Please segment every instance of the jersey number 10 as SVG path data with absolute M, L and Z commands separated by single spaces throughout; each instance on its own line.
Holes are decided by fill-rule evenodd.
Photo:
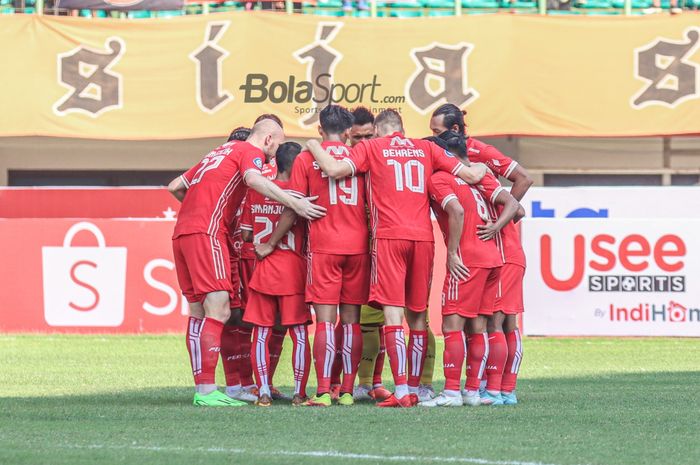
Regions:
M 396 160 L 391 159 L 387 160 L 387 164 L 394 167 L 395 181 L 396 191 L 400 192 L 404 191 L 404 188 L 417 193 L 425 193 L 425 169 L 422 163 L 417 160 L 409 160 L 403 164 Z M 414 177 L 414 167 L 416 172 Z

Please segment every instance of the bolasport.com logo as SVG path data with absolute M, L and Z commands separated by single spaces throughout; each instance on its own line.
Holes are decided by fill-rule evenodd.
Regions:
M 689 306 L 674 300 L 665 303 L 638 302 L 630 305 L 622 305 L 610 303 L 607 308 L 598 308 L 594 311 L 594 315 L 599 318 L 606 319 L 612 322 L 624 323 L 629 322 L 656 323 L 700 323 L 700 309 L 696 306 Z
M 557 247 L 573 247 L 573 262 L 568 273 L 563 276 L 555 276 L 553 269 L 553 242 L 550 234 L 543 234 L 540 239 L 541 261 L 541 273 L 543 280 L 548 287 L 556 291 L 571 291 L 585 282 L 589 292 L 632 293 L 680 293 L 686 291 L 686 277 L 683 273 L 687 248 L 682 238 L 674 234 L 666 234 L 653 241 L 640 234 L 630 234 L 620 237 L 602 233 L 589 238 L 581 234 L 575 236 L 572 244 L 557 244 Z

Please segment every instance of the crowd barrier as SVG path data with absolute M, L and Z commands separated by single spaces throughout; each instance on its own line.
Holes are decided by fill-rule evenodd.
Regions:
M 592 335 L 621 336 L 700 336 L 700 204 L 700 188 L 599 188 L 577 189 L 533 188 L 522 202 L 531 217 L 522 220 L 522 239 L 528 262 L 525 284 L 524 334 L 532 335 L 579 336 Z M 0 315 L 0 332 L 156 333 L 183 330 L 186 307 L 176 281 L 170 241 L 178 206 L 163 189 L 124 189 L 0 189 L 0 240 L 5 251 L 0 266 L 4 310 Z M 436 226 L 436 261 L 430 305 L 431 327 L 439 334 L 441 289 L 444 276 L 445 247 Z M 140 202 L 123 201 L 138 194 Z M 79 211 L 90 212 L 78 218 Z

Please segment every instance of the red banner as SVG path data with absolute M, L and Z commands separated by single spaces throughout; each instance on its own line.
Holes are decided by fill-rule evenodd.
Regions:
M 3 284 L 1 294 L 4 310 L 0 316 L 0 332 L 68 332 L 91 333 L 128 333 L 182 331 L 187 307 L 177 283 L 171 248 L 171 238 L 174 220 L 136 220 L 114 219 L 78 220 L 64 219 L 0 219 L 0 242 L 4 247 L 3 259 L 0 263 L 0 279 Z M 444 273 L 445 247 L 439 234 L 436 247 L 436 267 L 431 298 L 431 317 L 433 330 L 440 331 L 440 296 Z

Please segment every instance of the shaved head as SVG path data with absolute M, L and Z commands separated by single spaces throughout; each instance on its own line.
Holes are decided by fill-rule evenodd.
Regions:
M 403 125 L 401 116 L 396 110 L 388 109 L 381 112 L 375 119 L 375 131 L 378 136 L 383 136 L 388 135 L 394 132 L 399 132 L 403 133 Z
M 267 161 L 274 158 L 276 152 L 279 146 L 284 140 L 284 133 L 282 128 L 278 123 L 271 119 L 262 119 L 253 126 L 251 133 L 247 141 L 248 142 L 262 150 L 266 156 Z

